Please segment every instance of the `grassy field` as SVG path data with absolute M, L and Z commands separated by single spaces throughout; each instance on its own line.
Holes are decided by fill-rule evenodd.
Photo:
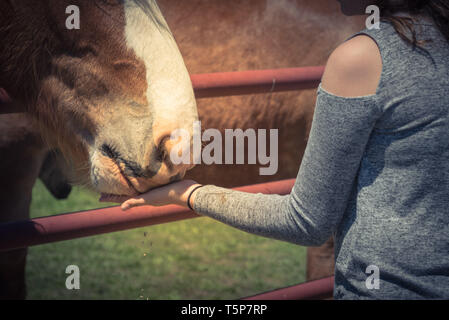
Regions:
M 136 229 L 104 235 L 33 247 L 29 249 L 27 269 L 28 299 L 206 299 L 235 299 L 276 288 L 303 282 L 305 278 L 305 248 L 290 244 L 247 234 L 207 218 L 200 218 L 169 224 Z M 97 196 L 79 188 L 74 188 L 68 200 L 60 201 L 53 199 L 39 180 L 33 190 L 33 200 L 31 208 L 32 217 L 96 208 L 101 207 L 97 200 Z M 65 270 L 68 265 L 77 265 L 80 270 L 80 290 L 68 290 L 65 286 L 66 277 Z

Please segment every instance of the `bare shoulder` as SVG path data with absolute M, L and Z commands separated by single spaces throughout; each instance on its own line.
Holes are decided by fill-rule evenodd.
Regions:
M 349 97 L 355 97 L 375 94 L 378 86 L 382 71 L 382 58 L 378 47 L 374 40 L 367 36 L 363 35 L 359 35 L 343 43 L 335 49 L 328 59 L 322 81 L 322 87 L 327 91 L 338 96 Z

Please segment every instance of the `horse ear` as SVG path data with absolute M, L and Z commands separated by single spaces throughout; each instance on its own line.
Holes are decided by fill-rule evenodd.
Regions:
M 20 104 L 18 103 L 14 103 L 6 91 L 6 90 L 0 87 L 0 114 L 17 113 L 25 112 L 25 108 Z

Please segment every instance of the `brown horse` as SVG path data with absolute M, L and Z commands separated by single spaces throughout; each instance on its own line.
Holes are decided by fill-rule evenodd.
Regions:
M 76 172 L 70 178 L 99 192 L 128 195 L 134 195 L 182 177 L 191 165 L 174 165 L 168 156 L 171 148 L 168 137 L 171 131 L 182 128 L 191 133 L 193 123 L 197 118 L 196 105 L 189 76 L 175 41 L 155 1 L 151 0 L 110 1 L 102 0 L 40 0 L 2 0 L 0 4 L 0 84 L 12 99 L 23 106 L 40 127 L 50 145 L 57 146 L 72 163 Z M 68 28 L 68 20 L 77 19 L 77 13 L 79 18 L 79 29 Z
M 159 4 L 183 55 L 190 73 L 318 65 L 324 64 L 328 55 L 337 44 L 362 27 L 362 20 L 345 18 L 339 14 L 335 3 L 324 0 L 317 1 L 295 0 L 248 0 L 244 1 L 230 0 L 159 0 Z M 46 132 L 53 132 L 62 139 L 58 143 L 71 158 L 72 153 L 82 173 L 90 170 L 81 164 L 89 158 L 90 145 L 103 146 L 99 141 L 109 134 L 123 149 L 116 152 L 107 148 L 100 150 L 116 163 L 108 165 L 116 169 L 100 171 L 104 179 L 114 179 L 118 175 L 117 181 L 110 182 L 109 193 L 132 193 L 122 181 L 139 186 L 141 179 L 125 175 L 133 162 L 118 155 L 134 156 L 126 143 L 136 144 L 136 134 L 148 134 L 142 129 L 142 122 L 123 113 L 132 102 L 119 103 L 124 109 L 115 106 L 116 102 L 123 98 L 118 92 L 135 102 L 142 91 L 143 76 L 138 74 L 139 67 L 150 63 L 137 60 L 134 65 L 125 59 L 112 68 L 116 74 L 108 72 L 106 80 L 98 61 L 114 60 L 124 52 L 115 52 L 119 41 L 106 33 L 106 29 L 92 25 L 96 17 L 105 20 L 104 9 L 111 16 L 120 11 L 117 28 L 107 21 L 107 27 L 120 29 L 123 25 L 123 8 L 104 4 L 100 1 L 91 1 L 103 9 L 99 13 L 98 8 L 86 12 L 93 15 L 80 20 L 87 21 L 91 39 L 100 39 L 100 46 L 87 42 L 80 48 L 74 47 L 82 52 L 66 57 L 63 53 L 56 62 L 50 61 L 50 73 L 56 68 L 46 81 L 37 78 L 37 86 L 42 83 L 39 93 L 23 99 L 26 107 Z M 292 177 L 296 175 L 306 144 L 314 108 L 314 90 L 299 93 L 273 94 L 202 100 L 198 102 L 198 111 L 204 128 L 256 128 L 279 128 L 279 170 L 275 176 L 259 176 L 257 165 L 232 165 L 198 166 L 189 172 L 188 176 L 201 182 L 232 186 Z M 309 250 L 309 265 L 313 266 L 314 258 L 324 256 L 327 265 L 308 269 L 308 279 L 332 274 L 332 246 L 324 250 Z M 166 119 L 164 128 L 162 137 L 173 128 L 171 119 Z M 2 78 L 0 65 L 0 87 L 15 78 Z M 20 96 L 20 90 L 14 92 L 11 85 L 7 91 L 15 98 Z M 71 95 L 79 97 L 78 91 L 83 94 L 80 105 Z M 77 132 L 75 141 L 66 138 L 71 132 Z M 32 84 L 25 92 L 38 92 Z M 113 52 L 108 56 L 101 49 L 109 48 Z M 154 185 L 165 183 L 167 179 L 155 180 Z M 115 131 L 121 119 L 124 129 Z M 105 39 L 114 42 L 109 47 L 104 43 Z M 191 119 L 186 119 L 185 127 L 191 126 Z M 94 75 L 84 75 L 89 70 L 95 70 Z M 80 140 L 85 149 L 75 147 Z M 49 112 L 49 106 L 62 114 Z M 91 91 L 103 90 L 105 86 L 109 89 L 99 93 Z M 70 128 L 60 129 L 65 122 Z M 153 33 L 149 32 L 145 35 L 149 40 Z M 93 135 L 96 143 L 88 143 Z M 61 6 L 58 2 L 50 12 Z M 72 33 L 62 30 L 69 38 Z M 81 27 L 81 34 L 89 33 Z M 32 7 L 30 1 L 21 1 Z M 94 84 L 94 80 L 98 81 L 100 88 Z M 172 113 L 168 116 L 175 117 L 178 113 Z M 78 115 L 78 108 L 84 109 Z M 88 182 L 87 185 L 99 186 Z M 134 127 L 129 126 L 135 120 Z M 116 137 L 123 132 L 123 137 Z M 15 64 L 20 65 L 19 58 Z M 99 135 L 98 130 L 105 132 Z
M 26 110 L 30 117 L 25 120 L 11 115 L 9 119 L 2 121 L 8 127 L 1 155 L 1 183 L 2 222 L 27 218 L 31 196 L 31 190 L 47 151 L 27 129 L 34 125 L 42 133 L 49 147 L 58 147 L 70 163 L 71 172 L 67 172 L 70 181 L 84 185 L 100 192 L 116 194 L 133 195 L 182 177 L 191 165 L 174 165 L 167 156 L 171 148 L 167 138 L 173 129 L 184 128 L 191 133 L 193 123 L 197 118 L 196 104 L 189 76 L 176 43 L 155 1 L 151 0 L 110 1 L 104 0 L 16 0 L 1 0 L 0 7 L 0 85 L 5 96 L 9 96 L 14 102 L 8 109 Z M 23 298 L 25 294 L 23 273 L 25 264 L 26 249 L 1 254 L 0 277 L 1 297 Z M 79 18 L 79 29 L 69 28 L 67 22 Z M 49 179 L 45 166 L 42 175 Z M 56 160 L 50 157 L 47 162 Z

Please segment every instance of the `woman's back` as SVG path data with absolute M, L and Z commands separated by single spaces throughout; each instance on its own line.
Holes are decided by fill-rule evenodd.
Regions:
M 422 46 L 427 50 L 414 49 L 402 39 L 390 23 L 382 22 L 379 29 L 361 31 L 375 40 L 382 56 L 383 69 L 376 95 L 364 97 L 378 107 L 380 116 L 374 127 L 364 153 L 346 212 L 336 234 L 336 275 L 335 298 L 358 298 L 362 297 L 397 298 L 448 297 L 449 287 L 449 64 L 449 43 L 431 22 L 420 20 L 415 24 L 418 40 L 433 39 Z M 379 287 L 367 285 L 367 278 L 377 267 L 379 271 Z

